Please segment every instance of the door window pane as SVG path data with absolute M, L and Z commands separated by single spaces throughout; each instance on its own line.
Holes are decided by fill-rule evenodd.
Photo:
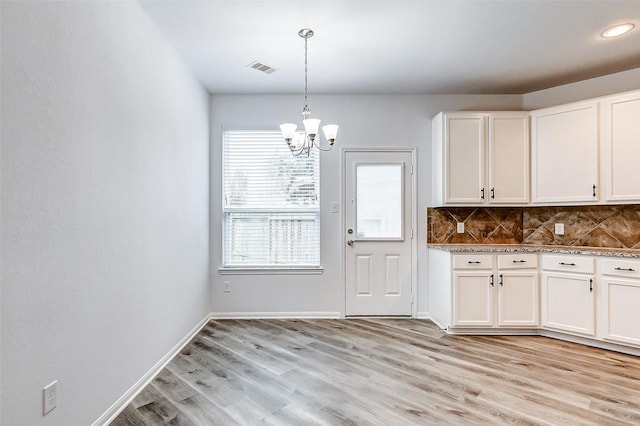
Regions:
M 357 237 L 367 239 L 389 238 L 398 239 L 403 238 L 402 229 L 402 196 L 403 192 L 402 169 L 402 164 L 388 164 L 366 165 L 356 165 L 356 221 Z

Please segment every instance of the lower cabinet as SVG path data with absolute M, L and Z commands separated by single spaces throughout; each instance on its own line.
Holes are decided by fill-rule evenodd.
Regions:
M 595 336 L 595 269 L 594 260 L 589 257 L 550 255 L 542 255 L 541 295 L 542 327 L 550 329 L 588 336 Z
M 453 255 L 453 268 L 452 327 L 467 328 L 489 328 L 500 327 L 537 328 L 539 324 L 538 317 L 538 287 L 537 254 L 523 254 L 521 255 Z
M 601 333 L 604 340 L 627 345 L 640 346 L 640 261 L 611 259 L 604 259 L 602 263 L 602 271 L 601 284 L 603 288 L 601 293 L 602 297 L 602 322 Z
M 624 347 L 631 348 L 631 353 L 637 354 L 640 347 L 640 259 L 552 253 L 498 254 L 453 253 L 436 249 L 429 249 L 429 310 L 433 321 L 451 333 L 475 334 L 490 333 L 528 333 L 532 331 L 561 338 L 565 334 L 569 340 L 625 351 Z
M 535 271 L 504 271 L 498 270 L 498 327 L 538 327 L 539 323 L 539 317 L 538 290 L 539 286 L 538 273 Z

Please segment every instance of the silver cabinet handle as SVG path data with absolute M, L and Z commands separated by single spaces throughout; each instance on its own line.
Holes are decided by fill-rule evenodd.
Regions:
M 571 263 L 559 262 L 559 265 L 568 266 L 576 266 L 576 264 L 572 262 Z
M 631 268 L 625 268 L 615 267 L 614 269 L 618 271 L 622 271 L 635 272 L 635 269 Z
M 514 260 L 511 262 L 516 263 L 525 263 L 528 261 L 524 260 Z
M 481 261 L 469 261 L 466 263 L 471 264 L 481 264 Z

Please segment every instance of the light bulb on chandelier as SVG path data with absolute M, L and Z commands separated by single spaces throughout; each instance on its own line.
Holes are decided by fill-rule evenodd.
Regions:
M 325 138 L 329 144 L 328 148 L 321 148 L 318 133 L 321 120 L 311 118 L 311 113 L 308 104 L 308 53 L 307 40 L 315 34 L 311 29 L 301 29 L 297 34 L 305 40 L 305 88 L 304 105 L 302 113 L 305 131 L 304 135 L 296 132 L 297 125 L 293 123 L 285 123 L 280 125 L 281 132 L 291 151 L 296 156 L 303 154 L 310 155 L 311 150 L 314 146 L 321 151 L 328 151 L 333 148 L 336 138 L 339 126 L 334 124 L 325 125 L 322 128 Z

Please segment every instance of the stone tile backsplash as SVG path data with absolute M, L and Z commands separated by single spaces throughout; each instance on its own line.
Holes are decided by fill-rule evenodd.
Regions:
M 610 206 L 541 207 L 444 207 L 427 209 L 427 242 L 435 244 L 523 244 L 640 249 L 640 205 L 614 205 Z M 565 235 L 555 235 L 554 230 L 555 223 L 564 223 Z M 457 233 L 456 229 L 457 222 L 465 222 L 465 233 Z

